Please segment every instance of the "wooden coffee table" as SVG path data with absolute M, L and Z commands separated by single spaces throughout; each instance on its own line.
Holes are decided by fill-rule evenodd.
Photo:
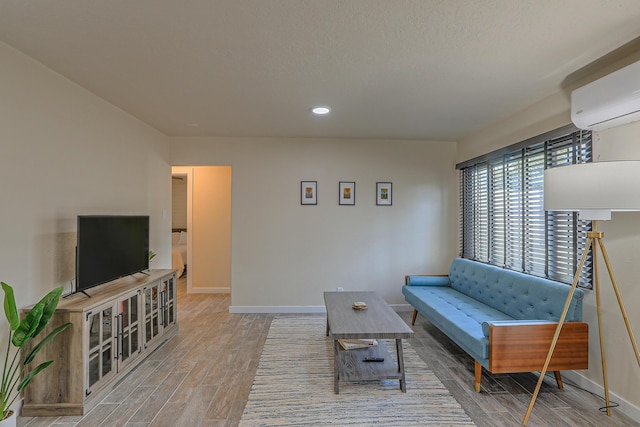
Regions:
M 374 292 L 325 292 L 324 296 L 327 313 L 327 334 L 334 342 L 334 392 L 339 394 L 339 381 L 364 381 L 386 379 L 399 379 L 401 392 L 406 392 L 405 373 L 402 346 L 402 339 L 414 337 L 414 332 L 380 296 Z M 378 345 L 363 349 L 343 350 L 338 341 L 342 339 L 378 339 Z M 382 339 L 395 339 L 396 343 L 397 363 L 393 361 L 385 347 Z M 356 310 L 352 308 L 353 302 L 365 302 L 369 307 L 365 310 Z M 369 357 L 385 358 L 383 362 L 364 362 L 363 360 Z

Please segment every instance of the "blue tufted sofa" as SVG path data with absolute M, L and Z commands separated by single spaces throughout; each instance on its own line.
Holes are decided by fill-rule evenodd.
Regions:
M 494 373 L 507 373 L 541 371 L 571 286 L 542 278 L 532 276 L 457 257 L 452 263 L 447 276 L 408 275 L 405 279 L 405 285 L 402 291 L 406 301 L 414 307 L 413 325 L 418 312 L 438 328 L 475 360 L 475 391 L 480 392 L 482 368 Z M 567 315 L 548 369 L 554 372 L 558 387 L 562 389 L 561 370 L 588 369 L 588 325 L 582 322 L 582 301 L 585 293 L 577 288 L 568 309 Z

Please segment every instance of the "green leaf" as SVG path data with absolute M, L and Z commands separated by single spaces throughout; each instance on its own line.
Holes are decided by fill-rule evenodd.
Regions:
M 21 382 L 17 385 L 17 391 L 20 392 L 29 385 L 33 377 L 53 363 L 53 359 L 52 361 L 45 362 L 39 365 L 33 370 L 26 374 Z
M 17 308 L 12 287 L 4 282 L 1 282 L 1 285 L 4 291 L 5 296 L 4 301 L 4 311 L 8 322 L 12 331 L 16 330 L 20 322 Z
M 12 340 L 12 342 L 16 347 L 21 348 L 28 339 L 32 337 L 35 331 L 38 326 L 43 313 L 43 303 L 38 303 L 32 308 L 24 319 L 20 323 L 18 327 L 15 331 Z
M 40 300 L 39 304 L 43 304 L 43 313 L 38 325 L 36 329 L 33 334 L 34 337 L 40 333 L 44 329 L 54 313 L 58 304 L 61 295 L 64 289 L 62 286 L 60 286 L 51 291 Z
M 72 323 L 67 323 L 62 325 L 55 329 L 33 348 L 26 357 L 23 363 L 25 366 L 31 362 L 35 357 L 42 347 L 54 339 L 55 336 L 67 328 Z

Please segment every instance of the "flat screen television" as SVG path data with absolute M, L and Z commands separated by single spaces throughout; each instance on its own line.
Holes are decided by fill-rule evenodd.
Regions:
M 116 279 L 125 276 L 140 272 L 149 268 L 149 216 L 91 215 L 80 215 L 77 220 L 76 277 L 75 292 L 81 292 L 87 289 Z

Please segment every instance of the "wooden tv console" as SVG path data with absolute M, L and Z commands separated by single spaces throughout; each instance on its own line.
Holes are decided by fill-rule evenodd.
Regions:
M 92 297 L 79 293 L 61 299 L 53 317 L 42 336 L 59 325 L 70 322 L 70 326 L 42 349 L 32 367 L 47 360 L 55 360 L 52 365 L 37 375 L 25 390 L 22 416 L 45 416 L 84 415 L 110 392 L 120 380 L 158 347 L 177 333 L 177 307 L 175 270 L 148 270 L 148 276 L 142 273 L 125 277 L 85 291 Z

